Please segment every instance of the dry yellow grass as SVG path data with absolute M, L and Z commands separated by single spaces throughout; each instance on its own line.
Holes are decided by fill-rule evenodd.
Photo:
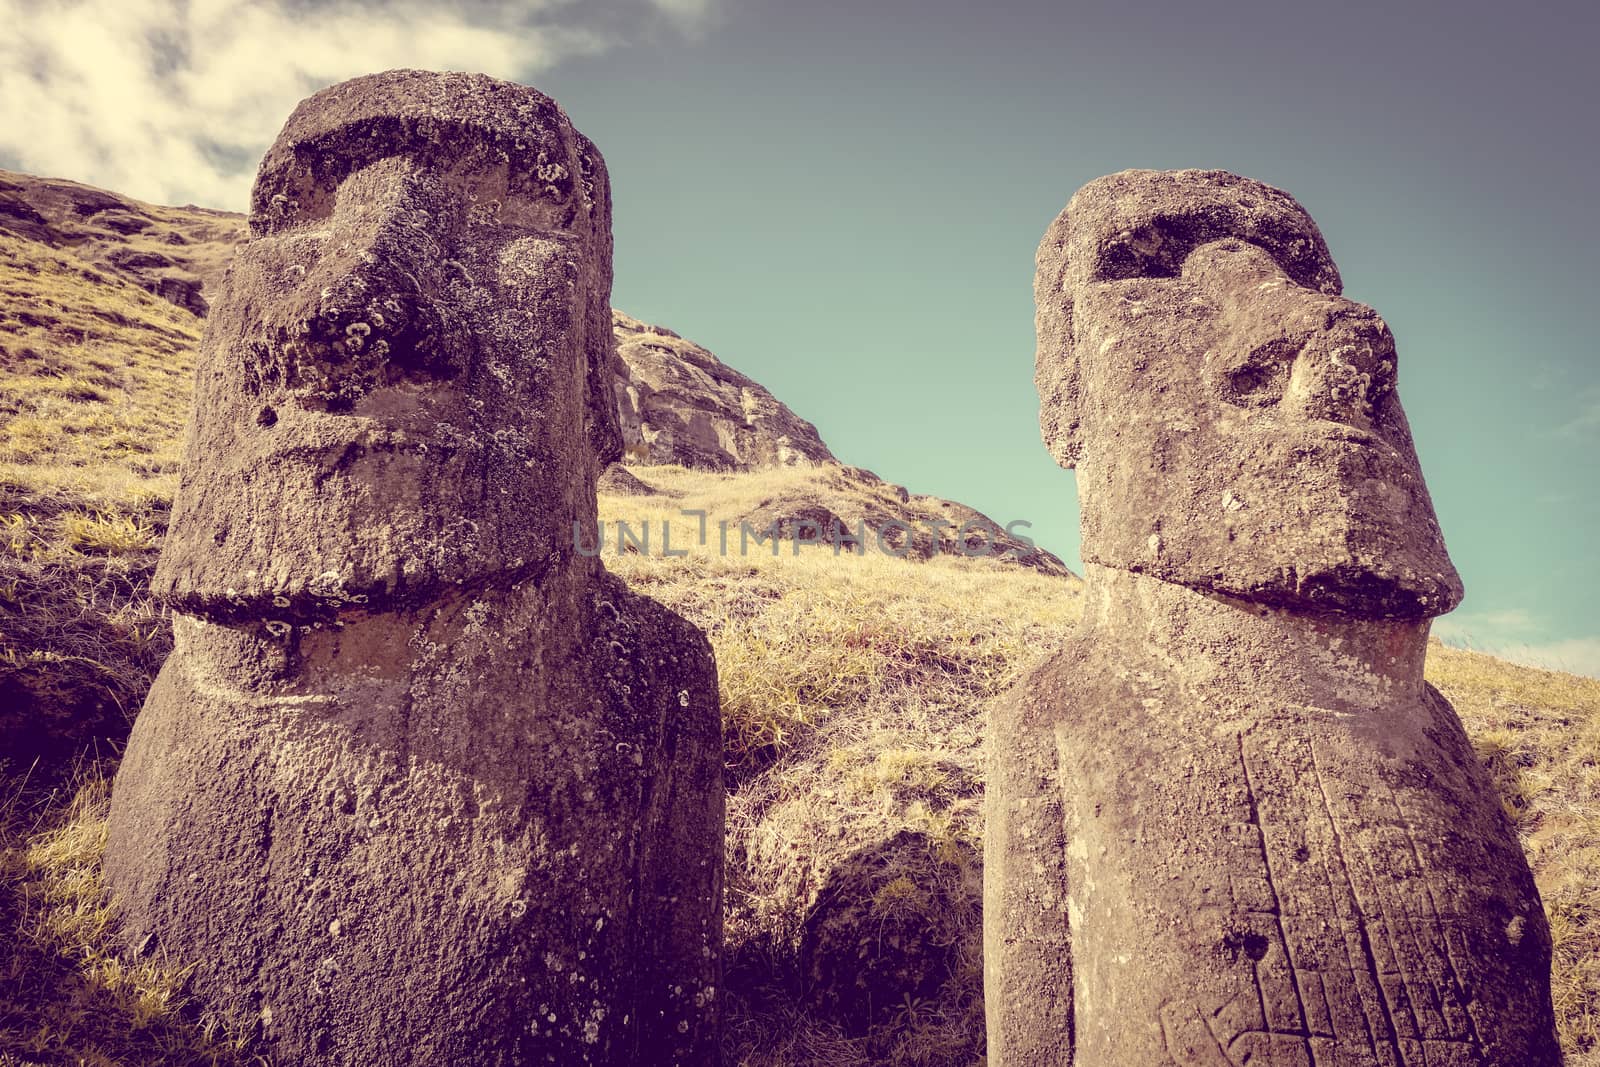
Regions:
M 1516 823 L 1534 871 L 1550 922 L 1554 951 L 1552 987 L 1564 1045 L 1571 1057 L 1569 1067 L 1600 1064 L 1600 680 L 1518 666 L 1481 653 L 1454 649 L 1435 643 L 1429 649 L 1427 677 L 1455 705 L 1498 787 L 1505 807 Z
M 142 493 L 170 493 L 169 477 L 178 464 L 178 434 L 190 401 L 193 352 L 201 324 L 190 314 L 132 285 L 87 266 L 68 253 L 0 233 L 0 489 L 34 498 L 47 491 L 69 492 L 105 506 L 123 506 Z
M 129 960 L 118 951 L 114 935 L 115 910 L 100 880 L 110 782 L 92 768 L 65 800 L 42 813 L 18 810 L 16 794 L 0 811 L 0 918 L 6 931 L 6 950 L 0 954 L 0 1067 L 69 1063 L 83 1067 L 230 1067 L 245 1063 L 236 1046 L 194 1010 L 184 991 L 189 973 L 158 958 Z
M 607 564 L 636 590 L 666 603 L 706 630 L 717 656 L 733 787 L 728 809 L 729 977 L 728 1062 L 764 1067 L 794 1064 L 972 1064 L 982 1055 L 981 937 L 982 735 L 986 702 L 1010 686 L 1036 658 L 1057 646 L 1080 612 L 1078 580 L 946 555 L 920 564 L 879 554 L 837 554 L 827 545 L 721 557 L 714 532 L 704 549 L 686 538 L 689 557 L 673 559 L 609 550 Z M 674 498 L 602 498 L 602 515 L 662 520 L 684 509 L 731 515 L 772 489 L 764 476 L 716 476 L 649 469 L 637 473 L 682 495 Z M 930 974 L 912 975 L 918 991 L 872 1007 L 865 1034 L 841 1021 L 852 1013 L 829 997 L 856 979 L 871 987 L 884 977 L 870 964 L 855 970 L 838 939 L 855 929 L 873 931 L 892 978 L 908 969 L 898 957 L 927 949 L 936 959 Z M 805 472 L 784 472 L 778 478 L 803 484 Z M 901 941 L 901 949 L 882 950 L 883 940 Z
M 66 250 L 0 233 L 0 690 L 13 713 L 32 718 L 30 753 L 60 759 L 81 743 L 122 733 L 168 645 L 167 625 L 144 591 L 176 479 L 181 428 L 191 399 L 193 352 L 201 324 L 191 315 Z M 19 754 L 0 719 L 0 772 Z M 130 242 L 161 243 L 168 231 L 159 224 Z

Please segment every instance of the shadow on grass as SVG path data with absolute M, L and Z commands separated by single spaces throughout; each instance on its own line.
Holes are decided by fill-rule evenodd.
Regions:
M 112 914 L 98 877 L 111 766 L 101 763 L 77 772 L 83 788 L 31 792 L 12 783 L 0 812 L 0 1067 L 243 1067 L 259 1063 L 210 1038 L 193 1008 L 182 999 L 182 981 L 149 961 L 127 960 L 115 952 Z

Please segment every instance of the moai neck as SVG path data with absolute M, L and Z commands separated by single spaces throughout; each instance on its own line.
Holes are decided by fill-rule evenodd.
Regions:
M 1247 701 L 1259 703 L 1262 694 L 1273 694 L 1274 703 L 1357 713 L 1421 700 L 1429 620 L 1373 619 L 1345 615 L 1292 612 L 1237 598 L 1198 590 L 1123 570 L 1087 563 L 1084 632 L 1088 640 L 1108 640 L 1142 649 L 1142 656 L 1178 676 L 1188 692 L 1224 705 Z

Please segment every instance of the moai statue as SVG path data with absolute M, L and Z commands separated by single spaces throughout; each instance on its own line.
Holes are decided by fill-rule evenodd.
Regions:
M 1491 1067 L 1553 1067 L 1560 1062 L 1549 988 L 1550 942 L 1539 898 L 1519 844 L 1451 706 L 1422 679 L 1429 620 L 1457 605 L 1462 588 L 1446 553 L 1395 388 L 1395 349 L 1387 326 L 1371 309 L 1342 298 L 1340 276 L 1313 221 L 1291 196 L 1254 181 L 1217 171 L 1123 172 L 1085 185 L 1047 232 L 1037 260 L 1038 376 L 1045 439 L 1060 462 L 1078 470 L 1087 583 L 1085 620 L 1066 648 L 994 709 L 985 892 L 986 994 L 992 1067 Z
M 115 784 L 105 868 L 132 949 L 196 967 L 195 991 L 228 1025 L 251 1029 L 278 1065 L 715 1064 L 724 816 L 715 664 L 703 635 L 673 613 L 630 592 L 574 546 L 574 526 L 593 529 L 597 472 L 621 452 L 610 379 L 611 207 L 603 159 L 552 100 L 529 88 L 476 75 L 397 71 L 347 81 L 303 101 L 263 160 L 253 192 L 249 234 L 222 289 L 202 347 L 183 478 L 154 586 L 173 605 L 176 645 L 141 711 Z

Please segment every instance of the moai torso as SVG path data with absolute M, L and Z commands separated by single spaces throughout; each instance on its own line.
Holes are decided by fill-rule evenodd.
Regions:
M 668 610 L 634 595 L 573 547 L 573 524 L 593 524 L 595 475 L 620 450 L 606 369 L 609 356 L 610 210 L 603 161 L 553 102 L 530 89 L 478 76 L 399 71 L 340 84 L 302 103 L 263 163 L 254 194 L 251 234 L 225 284 L 203 346 L 183 480 L 155 586 L 175 607 L 175 648 L 142 709 L 114 787 L 106 872 L 132 946 L 196 968 L 198 996 L 231 1027 L 252 1032 L 276 1063 L 337 1064 L 714 1064 L 721 939 L 722 781 L 715 669 L 704 637 Z
M 1047 235 L 1039 260 L 1040 378 L 1046 436 L 1059 458 L 1080 468 L 1088 584 L 1086 618 L 1067 649 L 995 708 L 986 869 L 986 978 L 992 1064 L 1298 1066 L 1553 1065 L 1559 1062 L 1548 989 L 1549 937 L 1527 863 L 1452 709 L 1421 677 L 1429 619 L 1460 599 L 1393 389 L 1394 348 L 1381 319 L 1338 296 L 1338 277 L 1311 220 L 1283 193 L 1221 172 L 1125 172 L 1086 186 Z

